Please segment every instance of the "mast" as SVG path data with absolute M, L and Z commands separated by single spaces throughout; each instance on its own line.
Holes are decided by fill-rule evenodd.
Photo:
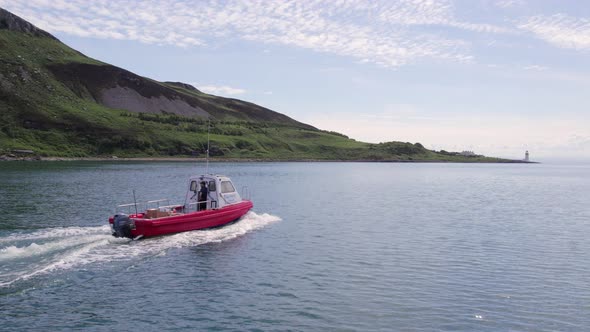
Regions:
M 208 170 L 209 164 L 209 157 L 210 139 L 210 119 L 208 116 L 208 122 L 207 141 L 206 160 L 206 170 L 205 174 L 209 174 Z

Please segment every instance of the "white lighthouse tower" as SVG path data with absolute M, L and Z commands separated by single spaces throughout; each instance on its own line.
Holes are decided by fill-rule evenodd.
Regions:
M 525 153 L 525 156 L 524 161 L 527 161 L 528 163 L 529 159 L 529 153 L 528 149 Z

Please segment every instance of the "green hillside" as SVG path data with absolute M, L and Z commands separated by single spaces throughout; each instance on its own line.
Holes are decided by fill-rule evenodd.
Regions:
M 503 161 L 498 159 L 478 157 L 464 157 L 427 150 L 419 144 L 396 142 L 373 144 L 358 142 L 338 133 L 323 131 L 263 107 L 244 101 L 208 95 L 187 84 L 171 82 L 158 82 L 90 58 L 68 47 L 52 36 L 0 8 L 0 155 L 7 154 L 16 149 L 32 150 L 40 156 L 76 157 L 116 156 L 125 157 L 192 156 L 205 154 L 207 143 L 207 127 L 210 122 L 211 155 L 220 158 L 238 158 L 280 160 L 403 160 L 428 161 Z

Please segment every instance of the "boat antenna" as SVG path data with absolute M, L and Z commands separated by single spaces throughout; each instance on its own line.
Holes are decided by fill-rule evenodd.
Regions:
M 205 174 L 209 174 L 208 170 L 209 164 L 209 158 L 210 140 L 210 117 L 208 117 L 208 125 L 207 130 L 208 128 L 207 135 L 207 141 L 206 160 L 206 170 Z
M 137 208 L 137 204 L 135 192 L 135 188 L 133 191 L 133 193 L 134 203 L 136 215 L 136 217 L 138 213 Z

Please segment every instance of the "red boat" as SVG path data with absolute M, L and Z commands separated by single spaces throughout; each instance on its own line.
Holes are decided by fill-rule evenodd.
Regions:
M 234 221 L 246 214 L 254 206 L 251 201 L 243 199 L 238 193 L 229 178 L 221 175 L 202 175 L 189 178 L 189 185 L 184 204 L 168 205 L 160 205 L 169 201 L 165 199 L 138 203 L 125 204 L 117 206 L 117 212 L 123 209 L 132 210 L 136 213 L 118 213 L 108 219 L 115 237 L 125 237 L 135 239 L 221 226 Z M 142 211 L 138 213 L 138 206 Z

